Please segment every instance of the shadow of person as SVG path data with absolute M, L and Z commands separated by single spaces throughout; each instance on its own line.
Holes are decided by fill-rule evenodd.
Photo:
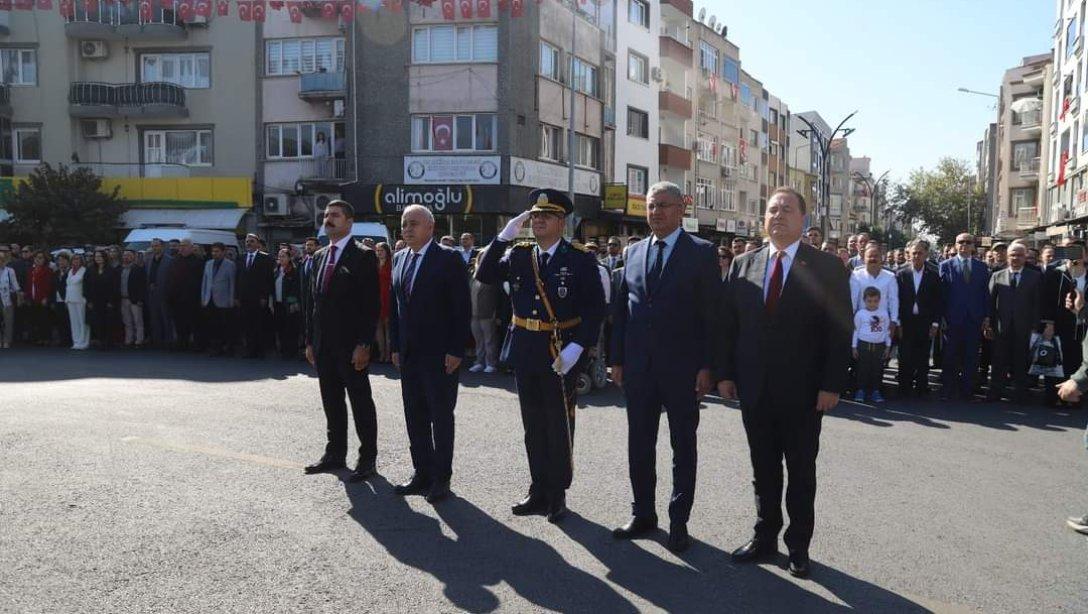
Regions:
M 454 607 L 473 612 L 491 612 L 502 605 L 492 588 L 503 582 L 536 608 L 559 611 L 637 612 L 636 607 L 603 581 L 567 563 L 557 551 L 543 541 L 525 536 L 500 523 L 466 500 L 454 496 L 436 505 L 434 509 L 455 537 L 443 533 L 439 519 L 414 511 L 405 499 L 394 494 L 388 481 L 378 476 L 366 484 L 343 484 L 352 508 L 348 514 L 366 530 L 399 562 L 432 575 L 444 585 L 443 593 Z

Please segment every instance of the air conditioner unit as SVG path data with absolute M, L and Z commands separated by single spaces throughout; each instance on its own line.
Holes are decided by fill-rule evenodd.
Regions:
M 85 59 L 103 59 L 108 57 L 109 53 L 109 49 L 107 43 L 101 40 L 88 40 L 80 43 L 80 47 L 81 57 Z
M 339 199 L 340 195 L 332 194 L 319 193 L 314 195 L 314 203 L 315 209 L 319 214 L 323 214 L 324 210 L 330 201 Z
M 85 119 L 80 121 L 82 136 L 86 139 L 106 139 L 111 138 L 112 134 L 110 119 Z
M 653 67 L 651 70 L 651 78 L 656 82 L 661 82 L 663 79 L 663 70 L 659 67 Z
M 344 117 L 345 111 L 345 101 L 342 99 L 337 99 L 333 101 L 333 116 L 336 118 L 340 118 Z
M 266 216 L 285 216 L 288 211 L 288 200 L 286 194 L 275 194 L 273 195 L 265 195 L 263 201 L 263 214 Z

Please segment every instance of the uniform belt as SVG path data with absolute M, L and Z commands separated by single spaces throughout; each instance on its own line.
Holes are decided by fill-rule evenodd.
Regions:
M 522 318 L 516 315 L 512 317 L 512 321 L 515 326 L 533 332 L 550 332 L 557 329 L 564 330 L 572 328 L 581 323 L 582 319 L 579 317 L 554 324 L 552 322 L 531 318 Z

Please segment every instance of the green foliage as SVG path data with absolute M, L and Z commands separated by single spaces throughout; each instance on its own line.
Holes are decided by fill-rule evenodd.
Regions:
M 908 227 L 918 227 L 930 234 L 936 235 L 942 243 L 951 242 L 957 234 L 967 231 L 978 232 L 983 226 L 985 199 L 981 186 L 976 182 L 974 173 L 968 162 L 946 157 L 940 160 L 934 170 L 919 169 L 912 172 L 907 182 L 895 185 L 889 199 L 895 216 Z
M 101 192 L 102 179 L 86 167 L 72 169 L 62 164 L 55 167 L 45 162 L 32 172 L 5 201 L 4 208 L 11 217 L 4 222 L 4 235 L 36 245 L 47 246 L 114 242 L 118 237 L 120 218 L 127 208 L 124 200 L 118 197 L 120 187 L 115 187 L 110 194 Z
M 875 228 L 871 228 L 865 224 L 858 225 L 857 233 L 869 233 L 870 237 L 888 248 L 894 249 L 903 248 L 910 239 L 909 237 L 897 228 L 885 229 L 879 227 Z

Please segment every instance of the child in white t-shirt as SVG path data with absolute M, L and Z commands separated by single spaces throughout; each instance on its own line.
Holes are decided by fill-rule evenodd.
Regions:
M 890 354 L 891 338 L 889 328 L 889 318 L 886 310 L 880 310 L 881 294 L 880 290 L 874 287 L 864 289 L 863 296 L 864 308 L 858 310 L 854 315 L 853 355 L 857 363 L 857 390 L 854 398 L 854 402 L 864 402 L 868 391 L 870 400 L 876 403 L 881 403 L 885 401 L 880 391 L 883 375 L 883 366 Z

